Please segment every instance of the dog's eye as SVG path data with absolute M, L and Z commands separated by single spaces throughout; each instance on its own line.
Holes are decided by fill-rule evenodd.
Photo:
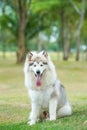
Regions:
M 42 66 L 43 66 L 43 64 L 39 65 Z
M 36 65 L 33 66 L 36 67 Z
M 43 62 L 44 65 L 47 65 L 47 62 Z
M 33 64 L 34 63 L 30 63 L 29 66 L 32 66 Z

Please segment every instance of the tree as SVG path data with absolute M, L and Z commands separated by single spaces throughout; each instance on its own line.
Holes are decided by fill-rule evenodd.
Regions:
M 18 9 L 19 23 L 18 36 L 18 44 L 17 57 L 17 63 L 20 63 L 24 61 L 26 53 L 25 42 L 25 35 L 26 21 L 27 17 L 26 19 L 26 13 L 28 12 L 27 7 L 28 2 L 27 4 L 27 2 L 22 0 L 18 0 Z
M 49 33 L 50 28 L 56 25 L 58 29 L 59 31 L 60 29 L 61 40 L 59 39 L 61 42 L 63 50 L 63 58 L 64 60 L 68 60 L 69 55 L 70 51 L 73 41 L 73 34 L 78 31 L 76 31 L 76 27 L 79 28 L 79 26 L 76 26 L 76 23 L 79 16 L 78 13 L 76 15 L 76 9 L 75 9 L 79 3 L 81 9 L 81 2 L 78 2 L 77 0 L 74 1 L 78 3 L 74 7 L 73 3 L 75 4 L 73 1 L 74 0 L 62 1 L 54 0 L 56 1 L 51 0 L 47 1 L 47 0 L 42 1 L 36 0 L 38 1 L 34 0 L 30 1 L 31 0 L 22 1 L 24 0 L 14 0 L 16 1 L 8 0 L 3 0 L 2 4 L 3 3 L 5 3 L 5 6 L 3 7 L 9 6 L 9 7 L 11 11 L 11 15 L 6 15 L 8 14 L 3 15 L 1 19 L 0 19 L 2 22 L 1 26 L 3 26 L 3 28 L 7 28 L 12 34 L 15 42 L 17 45 L 17 63 L 19 63 L 23 62 L 25 57 L 26 51 L 29 45 L 28 46 L 28 41 L 39 34 L 40 31 L 45 30 L 46 30 L 47 33 Z M 81 25 L 80 29 L 82 27 Z M 74 38 L 75 40 L 77 39 L 75 38 Z M 84 1 L 86 0 L 81 0 Z M 80 15 L 81 17 L 81 12 Z M 5 20 L 2 19 L 4 18 Z M 79 23 L 78 25 L 80 25 Z M 14 16 L 16 17 L 13 17 Z M 84 21 L 84 18 L 83 19 Z
M 73 7 L 78 14 L 79 14 L 79 18 L 77 28 L 74 36 L 76 41 L 76 51 L 77 49 L 76 54 L 76 61 L 80 60 L 79 59 L 79 55 L 80 49 L 79 51 L 80 47 L 80 36 L 83 24 L 85 12 L 85 0 L 82 0 L 81 11 L 79 9 L 75 3 L 74 4 L 73 0 L 70 0 L 73 6 Z
M 73 37 L 72 39 L 73 34 L 72 36 L 73 32 L 72 34 L 72 28 L 71 19 L 73 19 L 71 15 L 73 12 L 72 8 L 69 1 L 68 1 L 64 3 L 61 1 L 60 8 L 59 7 L 60 17 L 60 28 L 61 32 L 60 30 L 61 34 L 60 32 L 62 45 L 63 51 L 63 60 L 68 60 L 70 51 L 72 45 L 72 41 Z
M 33 37 L 39 33 L 40 31 L 45 29 L 49 27 L 50 24 L 48 23 L 47 25 L 46 19 L 44 19 L 47 14 L 46 11 L 41 11 L 41 13 L 40 13 L 37 11 L 33 13 L 31 12 L 29 8 L 31 3 L 31 1 L 27 0 L 28 1 L 18 0 L 14 1 L 8 0 L 9 1 L 4 1 L 4 8 L 6 8 L 6 6 L 9 6 L 11 11 L 11 15 L 14 14 L 15 14 L 15 17 L 14 18 L 9 15 L 6 14 L 2 15 L 1 20 L 2 26 L 3 28 L 7 28 L 14 36 L 15 43 L 16 41 L 17 43 L 17 63 L 20 63 L 24 61 L 25 56 L 27 48 L 27 40 L 31 39 Z M 8 25 L 10 24 L 11 26 Z M 6 24 L 3 24 L 4 23 Z
M 17 51 L 17 63 L 22 63 L 24 61 L 26 52 L 25 39 L 25 31 L 27 23 L 29 19 L 29 9 L 30 3 L 31 1 L 16 0 L 14 1 L 9 0 L 7 1 L 5 0 L 2 2 L 4 10 L 6 10 L 6 6 L 7 8 L 8 6 L 11 13 L 9 14 L 6 13 L 8 12 L 3 13 L 3 15 L 1 17 L 1 27 L 7 29 L 12 33 L 13 36 L 14 34 L 14 42 L 17 43 L 18 46 Z

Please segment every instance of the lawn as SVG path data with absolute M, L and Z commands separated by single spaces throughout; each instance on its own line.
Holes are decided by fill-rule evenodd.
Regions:
M 29 101 L 27 90 L 24 84 L 23 65 L 24 64 L 20 65 L 15 64 L 15 59 L 13 56 L 5 59 L 2 59 L 0 56 L 0 130 L 87 130 L 87 62 L 83 62 L 81 61 L 77 62 L 71 61 L 66 62 L 58 60 L 58 62 L 56 58 L 52 58 L 54 59 L 53 61 L 56 67 L 57 73 L 59 78 L 65 86 L 69 100 L 70 100 L 73 109 L 73 113 L 72 116 L 68 117 L 61 118 L 56 120 L 57 121 L 52 121 L 40 122 L 35 125 L 31 126 L 29 126 L 27 125 L 28 117 L 30 110 L 30 99 Z

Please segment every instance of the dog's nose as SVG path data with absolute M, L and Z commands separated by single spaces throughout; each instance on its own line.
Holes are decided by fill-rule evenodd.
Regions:
M 40 70 L 37 70 L 36 73 L 39 74 L 40 74 Z

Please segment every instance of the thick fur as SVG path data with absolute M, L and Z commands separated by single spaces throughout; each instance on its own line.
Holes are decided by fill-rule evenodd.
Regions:
M 35 124 L 38 120 L 39 122 L 40 117 L 43 115 L 50 120 L 55 120 L 60 117 L 67 116 L 71 115 L 72 113 L 71 107 L 66 95 L 65 90 L 63 86 L 59 80 L 58 79 L 56 74 L 55 67 L 50 58 L 46 52 L 43 51 L 39 53 L 31 52 L 27 54 L 24 67 L 25 83 L 26 87 L 28 88 L 28 92 L 31 100 L 31 112 L 29 118 L 29 122 L 27 122 L 31 125 Z M 40 76 L 41 84 L 39 87 L 36 83 L 37 76 L 37 72 L 38 70 L 40 71 Z

